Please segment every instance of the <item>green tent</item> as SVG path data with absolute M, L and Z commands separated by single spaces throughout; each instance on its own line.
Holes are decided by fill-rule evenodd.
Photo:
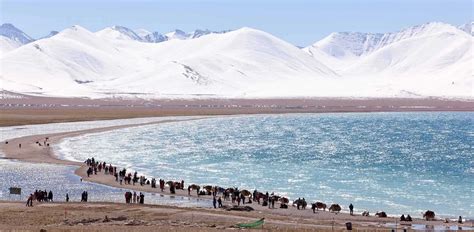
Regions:
M 264 221 L 265 218 L 262 218 L 258 220 L 250 223 L 242 223 L 236 224 L 237 227 L 242 228 L 256 228 L 261 226 L 263 229 Z

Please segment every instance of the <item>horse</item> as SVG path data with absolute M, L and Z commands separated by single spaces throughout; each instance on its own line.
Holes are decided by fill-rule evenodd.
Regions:
M 176 189 L 182 189 L 185 187 L 181 185 L 181 182 L 175 181 L 174 184 Z
M 256 192 L 255 195 L 256 196 L 252 196 L 256 199 L 254 200 L 257 201 L 260 205 L 260 199 L 266 200 L 265 197 L 266 199 L 266 195 L 264 193 L 260 192 Z
M 226 191 L 224 192 L 229 193 L 234 193 L 235 189 L 233 188 L 228 188 L 224 190 Z
M 387 214 L 383 211 L 381 212 L 379 212 L 375 213 L 375 216 L 377 216 L 381 218 L 386 218 L 387 216 Z
M 193 184 L 188 187 L 188 188 L 192 190 L 195 190 L 200 188 L 200 186 L 195 184 Z
M 279 199 L 280 203 L 284 204 L 288 204 L 289 203 L 289 199 L 285 197 L 282 197 Z
M 303 200 L 301 199 L 297 199 L 293 201 L 292 204 L 293 207 L 302 205 Z
M 422 213 L 423 215 L 423 219 L 424 217 L 427 221 L 431 220 L 434 220 L 435 218 L 435 212 L 431 211 L 432 210 L 427 210 L 426 212 Z
M 172 181 L 167 181 L 166 184 L 171 187 L 171 186 L 175 186 L 175 183 Z
M 362 214 L 362 216 L 370 216 L 369 213 L 369 211 L 364 211 Z
M 334 212 L 339 213 L 341 210 L 341 206 L 337 204 L 332 204 L 329 208 L 329 212 Z
M 327 205 L 321 202 L 317 202 L 312 204 L 312 208 L 316 209 L 318 211 L 319 209 L 323 209 L 325 212 L 325 210 L 327 207 Z
M 247 190 L 244 189 L 243 191 L 242 189 L 240 193 L 247 197 L 247 196 L 251 196 L 251 192 Z

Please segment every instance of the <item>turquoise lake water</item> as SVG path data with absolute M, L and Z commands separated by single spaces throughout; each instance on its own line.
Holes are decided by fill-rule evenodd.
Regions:
M 125 167 L 131 168 L 149 176 L 177 180 L 185 179 L 186 183 L 209 184 L 273 192 L 293 199 L 303 197 L 312 202 L 317 200 L 329 203 L 340 203 L 346 211 L 349 203 L 353 203 L 356 211 L 385 211 L 391 215 L 409 214 L 419 218 L 421 212 L 429 209 L 441 216 L 460 216 L 474 219 L 474 113 L 435 112 L 431 113 L 362 113 L 265 115 L 226 117 L 128 128 L 66 139 L 57 147 L 64 158 L 83 161 L 90 156 Z

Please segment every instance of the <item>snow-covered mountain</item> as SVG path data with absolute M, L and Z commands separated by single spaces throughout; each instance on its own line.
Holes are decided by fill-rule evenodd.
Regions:
M 379 47 L 384 34 L 376 33 L 345 32 L 344 32 L 335 32 L 315 43 L 303 49 L 305 51 L 316 59 L 321 61 L 334 69 L 334 70 L 339 71 L 352 63 L 360 57 L 368 54 L 375 50 Z
M 121 26 L 112 26 L 96 32 L 96 35 L 102 38 L 107 39 L 131 40 L 140 41 L 144 41 L 142 37 L 138 35 L 132 30 L 128 28 Z
M 167 40 L 178 39 L 183 40 L 188 38 L 190 36 L 187 33 L 181 30 L 178 29 L 171 32 L 166 33 L 165 35 L 167 39 Z
M 433 75 L 440 71 L 444 70 L 453 64 L 457 64 L 460 59 L 472 53 L 472 37 L 455 27 L 448 24 L 440 23 L 430 23 L 410 28 L 401 31 L 397 33 L 391 33 L 384 36 L 380 43 L 379 47 L 371 53 L 363 57 L 348 68 L 345 73 L 366 75 L 386 73 L 394 75 L 405 75 L 408 73 L 419 74 L 428 74 Z M 470 72 L 469 68 L 463 71 Z
M 456 27 L 443 23 L 433 22 L 404 29 L 398 32 L 381 34 L 352 32 L 333 33 L 327 37 L 303 49 L 316 59 L 321 61 L 341 73 L 360 74 L 376 73 L 380 74 L 381 71 L 387 71 L 387 68 L 394 68 L 400 71 L 412 68 L 417 72 L 423 71 L 418 63 L 438 58 L 446 63 L 449 60 L 454 63 L 465 54 L 469 53 L 472 44 L 472 39 Z M 462 52 L 457 56 L 443 59 L 438 56 L 441 48 L 445 51 L 450 47 L 454 47 L 458 45 L 462 47 L 457 49 Z M 404 61 L 406 66 L 402 66 L 396 61 Z M 432 70 L 443 68 L 444 67 L 436 66 Z M 425 55 L 414 54 L 418 52 Z M 445 42 L 445 47 L 440 44 Z M 400 49 L 396 51 L 391 51 L 394 49 Z M 412 59 L 410 62 L 406 59 Z
M 25 44 L 29 43 L 34 40 L 33 39 L 25 33 L 14 26 L 14 25 L 7 23 L 0 25 L 0 56 L 5 53 L 15 49 Z
M 166 40 L 178 39 L 182 40 L 199 38 L 199 37 L 211 34 L 221 34 L 225 33 L 230 32 L 230 30 L 220 31 L 211 31 L 207 29 L 206 30 L 202 30 L 198 29 L 189 33 L 187 33 L 181 30 L 176 30 L 165 34 Z
M 143 38 L 148 35 L 153 33 L 148 30 L 141 28 L 139 29 L 134 30 L 135 33 L 142 38 Z
M 458 27 L 459 29 L 466 32 L 467 33 L 472 35 L 473 37 L 474 35 L 474 31 L 473 33 L 472 28 L 474 24 L 474 22 L 469 22 L 471 23 L 467 23 L 462 25 Z
M 25 33 L 14 26 L 14 25 L 7 23 L 0 25 L 0 35 L 6 37 L 10 39 L 18 42 L 22 44 L 25 44 L 30 42 L 34 40 L 33 39 Z
M 350 59 L 368 54 L 379 47 L 380 42 L 384 36 L 384 34 L 377 33 L 375 34 L 371 33 L 349 32 L 337 32 L 331 34 L 325 38 L 308 47 L 309 51 L 313 48 L 317 48 L 331 56 L 338 58 L 345 59 Z
M 173 31 L 169 32 L 164 35 L 158 32 L 151 32 L 145 29 L 141 29 L 133 30 L 126 27 L 120 26 L 112 26 L 96 32 L 97 36 L 107 39 L 131 40 L 143 42 L 156 43 L 177 39 L 180 40 L 194 39 L 205 35 L 212 34 L 219 34 L 227 32 L 227 31 L 216 32 L 208 30 L 196 30 L 190 33 L 187 33 L 181 30 L 177 29 Z
M 3 66 L 1 75 L 3 88 L 23 92 L 38 92 L 52 95 L 85 96 L 94 96 L 110 93 L 142 93 L 165 96 L 176 95 L 193 95 L 208 94 L 222 96 L 242 96 L 251 91 L 255 91 L 269 83 L 280 81 L 298 81 L 332 77 L 337 77 L 334 72 L 291 44 L 264 32 L 248 28 L 244 28 L 224 34 L 215 34 L 190 40 L 173 40 L 161 43 L 141 43 L 123 38 L 109 37 L 115 33 L 93 33 L 79 26 L 73 26 L 50 38 L 30 43 L 7 54 L 0 60 Z
M 473 59 L 472 55 L 473 37 L 451 25 L 443 23 L 434 22 L 404 29 L 398 32 L 381 34 L 363 33 L 334 33 L 320 41 L 303 49 L 313 57 L 336 71 L 342 76 L 357 79 L 362 77 L 371 81 L 368 85 L 379 81 L 380 89 L 401 89 L 421 95 L 436 95 L 436 91 L 442 92 L 446 95 L 456 95 L 462 92 L 470 98 L 474 98 L 473 77 Z
M 145 41 L 152 43 L 157 43 L 162 42 L 167 40 L 167 38 L 165 36 L 158 32 L 153 32 L 148 34 L 143 37 Z
M 308 47 L 301 49 L 265 32 L 249 28 L 243 28 L 233 31 L 214 32 L 200 29 L 190 33 L 178 30 L 163 34 L 142 29 L 134 30 L 119 26 L 110 27 L 94 33 L 80 26 L 69 27 L 53 36 L 34 41 L 3 54 L 0 58 L 1 65 L 0 78 L 1 88 L 14 92 L 42 94 L 60 96 L 77 96 L 100 97 L 115 95 L 149 97 L 194 97 L 199 96 L 232 97 L 414 97 L 426 96 L 474 98 L 472 54 L 473 37 L 456 27 L 442 23 L 429 23 L 392 33 L 370 33 L 348 32 L 334 33 Z
M 41 39 L 49 38 L 53 36 L 54 36 L 60 32 L 57 31 L 52 31 L 47 35 L 40 38 Z

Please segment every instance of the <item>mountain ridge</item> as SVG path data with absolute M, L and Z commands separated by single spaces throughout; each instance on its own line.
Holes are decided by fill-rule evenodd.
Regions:
M 3 68 L 0 73 L 3 90 L 40 93 L 47 95 L 101 97 L 113 94 L 140 93 L 144 96 L 156 98 L 170 96 L 267 97 L 409 97 L 428 96 L 474 98 L 472 75 L 472 36 L 460 27 L 437 22 L 433 22 L 403 29 L 397 32 L 382 33 L 341 32 L 332 34 L 310 46 L 301 49 L 266 32 L 246 27 L 231 31 L 213 32 L 209 30 L 196 30 L 190 33 L 179 31 L 163 34 L 142 29 L 134 30 L 119 26 L 108 27 L 97 32 L 92 32 L 78 25 L 67 28 L 51 36 L 33 41 L 0 55 Z

